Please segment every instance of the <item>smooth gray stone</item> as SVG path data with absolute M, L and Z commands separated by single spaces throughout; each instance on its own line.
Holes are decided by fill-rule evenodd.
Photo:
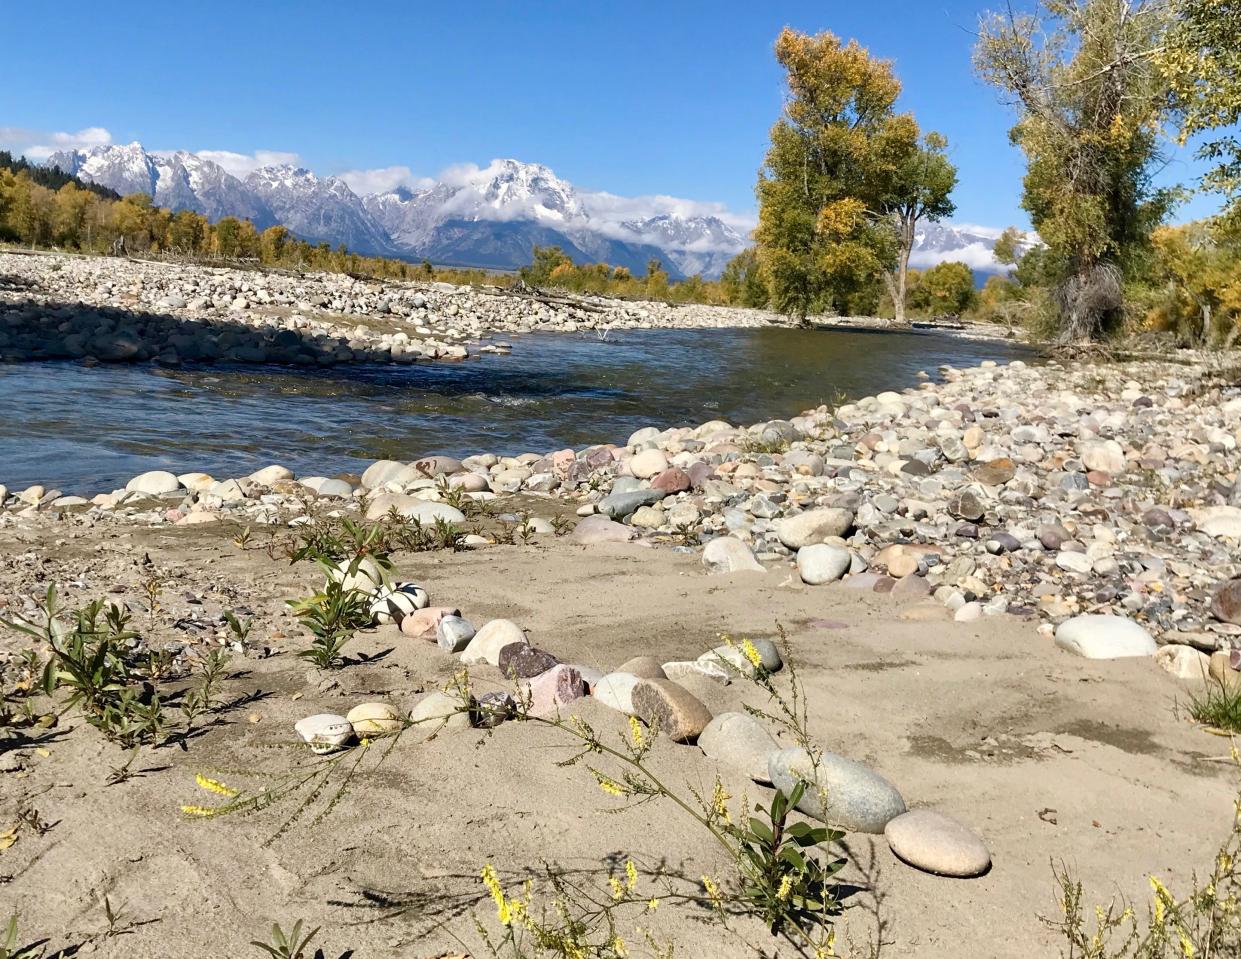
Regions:
M 667 496 L 663 490 L 653 489 L 640 489 L 619 493 L 613 492 L 598 503 L 598 512 L 614 520 L 622 520 L 636 511 L 639 507 L 651 505 L 659 502 Z
M 774 786 L 789 796 L 800 778 L 810 782 L 797 808 L 812 818 L 839 826 L 848 831 L 876 834 L 883 832 L 888 822 L 906 811 L 904 800 L 892 784 L 868 767 L 839 755 L 827 752 L 822 752 L 817 784 L 813 782 L 814 770 L 807 751 L 799 746 L 773 753 L 769 761 L 769 776 Z M 826 790 L 826 810 L 821 806 L 819 788 Z
M 769 762 L 771 755 L 780 750 L 780 746 L 764 725 L 748 713 L 728 712 L 716 715 L 699 736 L 698 745 L 709 758 L 740 771 L 753 780 L 765 784 L 770 783 Z

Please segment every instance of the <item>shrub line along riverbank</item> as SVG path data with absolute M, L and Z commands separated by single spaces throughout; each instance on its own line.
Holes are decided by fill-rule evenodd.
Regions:
M 328 366 L 345 363 L 402 363 L 462 359 L 479 352 L 503 352 L 507 347 L 496 337 L 534 333 L 652 329 L 752 328 L 790 325 L 787 318 L 766 311 L 702 305 L 676 305 L 554 295 L 538 297 L 445 284 L 370 280 L 325 273 L 294 276 L 286 273 L 59 254 L 0 253 L 0 361 L 71 359 L 105 362 L 155 362 L 169 366 L 207 362 L 270 363 Z M 934 328 L 971 338 L 1000 339 L 1010 335 L 1000 327 L 974 324 Z M 847 316 L 823 321 L 840 329 L 887 328 L 887 321 Z

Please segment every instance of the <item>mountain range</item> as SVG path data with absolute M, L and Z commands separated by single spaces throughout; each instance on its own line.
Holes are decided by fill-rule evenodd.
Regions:
M 45 165 L 124 194 L 142 192 L 173 211 L 191 209 L 214 221 L 229 215 L 251 219 L 259 230 L 278 223 L 306 241 L 343 244 L 354 252 L 461 266 L 514 269 L 529 263 L 533 246 L 558 245 L 577 262 L 606 262 L 642 275 L 650 259 L 659 259 L 674 280 L 697 274 L 717 278 L 729 260 L 748 244 L 745 235 L 719 216 L 680 212 L 669 197 L 654 205 L 605 193 L 580 191 L 544 165 L 499 158 L 485 167 L 459 167 L 440 179 L 359 196 L 341 176 L 323 176 L 289 164 L 259 167 L 241 178 L 207 157 L 189 152 L 152 152 L 137 142 L 52 153 Z M 913 265 L 926 265 L 946 258 L 963 259 L 978 270 L 995 269 L 989 252 L 999 231 L 931 223 L 919 233 Z

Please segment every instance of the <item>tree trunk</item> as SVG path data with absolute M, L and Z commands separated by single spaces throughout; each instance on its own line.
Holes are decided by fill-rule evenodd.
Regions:
M 897 266 L 890 279 L 889 286 L 894 305 L 895 322 L 902 325 L 906 324 L 906 302 L 909 261 L 912 251 L 915 235 L 916 217 L 909 213 L 901 213 L 898 219 L 898 228 L 900 243 Z

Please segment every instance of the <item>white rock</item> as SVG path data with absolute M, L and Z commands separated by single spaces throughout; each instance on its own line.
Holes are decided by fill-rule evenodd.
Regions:
M 414 583 L 400 582 L 388 587 L 380 587 L 371 605 L 371 613 L 374 621 L 379 624 L 399 624 L 403 618 L 418 609 L 424 608 L 430 603 L 427 591 Z
M 372 593 L 383 586 L 383 573 L 378 563 L 368 555 L 357 559 L 341 561 L 329 575 L 333 581 L 340 582 L 344 590 Z
M 133 478 L 126 484 L 126 490 L 148 495 L 159 495 L 174 492 L 180 489 L 181 485 L 176 476 L 168 471 L 149 471 Z
M 657 475 L 667 469 L 669 465 L 666 456 L 660 449 L 643 450 L 631 458 L 629 462 L 629 467 L 632 474 L 641 479 L 646 479 Z
M 295 731 L 310 747 L 317 754 L 331 753 L 345 747 L 354 737 L 353 726 L 346 717 L 335 714 L 314 714 L 295 723 Z
M 602 704 L 627 714 L 633 714 L 632 693 L 635 686 L 641 681 L 639 677 L 629 673 L 615 672 L 604 675 L 593 687 L 592 694 Z
M 462 662 L 468 665 L 486 663 L 498 667 L 500 651 L 507 645 L 527 642 L 524 632 L 518 625 L 508 620 L 498 619 L 487 623 L 480 628 L 461 653 Z
M 710 573 L 765 572 L 765 568 L 758 562 L 749 546 L 737 538 L 729 536 L 722 536 L 707 542 L 703 552 L 702 561 Z
M 797 554 L 796 561 L 799 574 L 803 582 L 809 585 L 819 585 L 841 579 L 850 570 L 851 556 L 849 550 L 830 544 L 814 544 L 800 549 Z
M 1060 624 L 1055 633 L 1055 644 L 1066 650 L 1089 659 L 1108 659 L 1130 657 L 1153 656 L 1156 650 L 1156 643 L 1147 630 L 1133 621 L 1121 616 L 1097 614 L 1088 614 L 1074 617 Z

